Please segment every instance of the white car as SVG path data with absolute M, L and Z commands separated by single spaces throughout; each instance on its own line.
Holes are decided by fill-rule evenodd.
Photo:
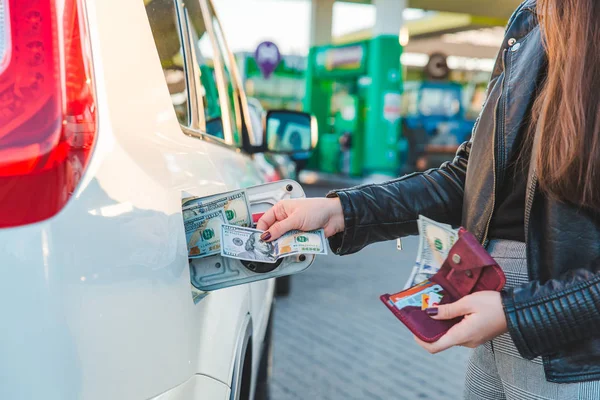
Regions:
M 262 133 L 251 130 L 245 96 L 221 26 L 209 0 L 0 0 L 0 318 L 0 399 L 14 400 L 127 399 L 247 399 L 268 397 L 267 382 L 273 286 L 272 279 L 214 291 L 195 304 L 192 298 L 181 203 L 183 196 L 207 196 L 265 182 L 252 157 Z M 285 118 L 275 112 L 267 118 Z

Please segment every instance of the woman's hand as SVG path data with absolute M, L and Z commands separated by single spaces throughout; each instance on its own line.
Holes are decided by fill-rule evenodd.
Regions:
M 499 291 L 483 291 L 466 296 L 454 303 L 442 305 L 436 308 L 427 309 L 427 313 L 434 319 L 443 320 L 453 319 L 464 315 L 464 320 L 454 326 L 435 343 L 426 343 L 415 337 L 418 344 L 432 354 L 440 352 L 457 345 L 472 348 L 476 347 L 508 331 L 507 325 Z
M 277 203 L 261 217 L 257 224 L 257 229 L 266 231 L 261 238 L 265 241 L 270 241 L 278 238 L 288 231 L 296 229 L 306 231 L 323 228 L 327 238 L 335 234 L 344 230 L 344 216 L 339 198 L 313 198 L 307 199 L 284 200 Z

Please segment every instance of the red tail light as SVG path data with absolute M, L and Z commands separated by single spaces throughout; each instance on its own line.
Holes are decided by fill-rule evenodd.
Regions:
M 0 228 L 35 223 L 51 217 L 62 209 L 75 189 L 89 160 L 96 133 L 95 104 L 90 63 L 89 43 L 79 0 L 0 0 L 0 30 L 5 29 L 0 35 L 0 69 Z

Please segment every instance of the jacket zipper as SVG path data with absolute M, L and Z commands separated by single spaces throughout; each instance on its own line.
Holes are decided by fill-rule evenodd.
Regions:
M 530 215 L 533 203 L 535 191 L 537 184 L 537 174 L 534 168 L 531 178 L 529 189 L 527 193 L 527 201 L 525 211 L 525 219 L 524 223 L 525 237 L 525 243 L 527 244 L 528 240 L 528 236 L 529 226 Z M 529 162 L 535 162 L 533 159 Z
M 499 133 L 496 137 L 498 138 L 498 153 L 499 167 L 497 181 L 500 182 L 504 182 L 506 165 L 505 150 L 505 124 L 506 118 L 507 96 L 503 94 L 507 91 L 503 89 L 502 93 L 504 96 L 500 103 L 498 111 L 499 112 L 500 120 L 498 126 Z M 510 48 L 503 53 L 503 62 L 505 74 L 503 85 L 505 89 L 505 83 L 510 80 L 510 65 L 511 60 L 509 52 Z
M 489 216 L 481 243 L 485 248 L 488 237 L 489 229 L 494 212 L 495 207 L 496 187 L 496 150 L 496 145 L 497 123 L 498 113 L 504 90 L 506 79 L 506 59 L 507 49 L 504 49 L 502 57 L 504 72 L 504 78 L 501 86 L 500 95 L 496 104 L 494 115 L 494 130 L 492 147 L 493 147 L 492 155 L 493 171 L 492 205 L 492 209 Z
M 538 179 L 535 169 L 534 168 L 527 194 L 527 201 L 525 211 L 524 230 L 526 250 L 529 248 L 528 243 L 528 237 L 530 216 L 532 208 Z M 527 266 L 528 278 L 531 280 L 538 279 L 538 275 L 533 269 L 533 263 L 527 261 Z M 529 162 L 535 162 L 533 159 Z

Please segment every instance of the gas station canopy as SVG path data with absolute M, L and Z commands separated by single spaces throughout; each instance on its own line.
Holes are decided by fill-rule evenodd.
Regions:
M 495 0 L 408 0 L 407 7 L 433 11 L 437 11 L 461 13 L 465 13 L 477 16 L 483 16 L 497 18 L 509 18 L 512 13 L 520 4 L 522 0 L 505 0 L 501 1 Z M 372 4 L 373 0 L 337 0 L 339 1 L 355 3 Z

